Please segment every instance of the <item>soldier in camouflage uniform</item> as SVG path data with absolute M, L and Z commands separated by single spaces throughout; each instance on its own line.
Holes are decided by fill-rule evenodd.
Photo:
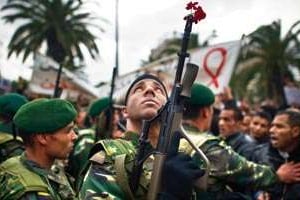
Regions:
M 133 194 L 130 187 L 129 178 L 131 169 L 135 156 L 139 138 L 138 134 L 141 130 L 143 119 L 150 119 L 156 115 L 159 108 L 160 108 L 166 103 L 167 97 L 167 92 L 162 82 L 155 76 L 148 74 L 139 77 L 130 85 L 125 98 L 126 107 L 124 109 L 124 115 L 127 120 L 126 127 L 128 131 L 125 134 L 124 139 L 106 140 L 100 140 L 91 151 L 92 156 L 90 160 L 91 164 L 80 191 L 80 197 L 83 199 L 145 199 L 146 194 L 149 184 L 152 168 L 153 158 L 149 157 L 143 165 L 143 171 L 137 191 Z M 152 124 L 149 133 L 149 143 L 146 151 L 150 152 L 156 145 L 159 132 L 159 122 Z
M 166 102 L 167 96 L 167 92 L 164 86 L 159 79 L 151 75 L 146 75 L 135 80 L 129 88 L 125 99 L 126 107 L 124 111 L 127 121 L 126 128 L 130 131 L 126 131 L 124 139 L 108 140 L 100 140 L 91 151 L 92 156 L 90 160 L 91 164 L 80 191 L 80 197 L 83 199 L 129 199 L 133 198 L 131 191 L 125 177 L 127 177 L 127 172 L 135 156 L 138 140 L 138 134 L 141 128 L 142 119 L 148 119 L 156 115 L 158 109 Z M 145 194 L 146 186 L 144 185 L 140 187 L 140 188 L 136 197 L 140 197 Z M 150 169 L 148 168 L 144 174 L 143 178 L 149 179 L 149 173 Z M 121 163 L 124 167 L 119 166 L 115 163 Z M 157 125 L 150 130 L 152 131 L 156 128 Z M 149 149 L 153 149 L 152 148 L 149 144 Z M 154 142 L 153 137 L 151 141 Z
M 186 104 L 186 108 L 183 114 L 184 122 L 184 127 L 192 141 L 202 150 L 210 162 L 211 166 L 209 173 L 207 192 L 197 188 L 197 199 L 247 199 L 247 197 L 240 193 L 231 191 L 231 186 L 240 186 L 256 188 L 266 188 L 280 180 L 289 182 L 292 178 L 295 181 L 300 180 L 296 176 L 294 169 L 296 165 L 288 165 L 284 166 L 277 172 L 278 176 L 276 174 L 270 167 L 253 163 L 246 160 L 246 159 L 235 152 L 220 139 L 208 133 L 213 114 L 214 95 L 210 89 L 200 84 L 193 84 L 191 98 Z M 190 154 L 198 165 L 203 166 L 203 164 L 190 145 L 183 140 L 180 145 L 181 150 Z
M 16 93 L 9 93 L 11 94 L 7 94 L 0 96 L 0 163 L 1 163 L 7 159 L 14 156 L 19 155 L 24 151 L 23 143 L 21 138 L 14 135 L 13 130 L 13 125 L 12 121 L 13 117 L 19 108 L 28 101 L 25 97 Z
M 68 165 L 66 169 L 67 172 L 78 181 L 80 173 L 84 168 L 86 165 L 88 161 L 88 156 L 90 151 L 92 147 L 95 143 L 96 137 L 96 124 L 99 116 L 103 111 L 109 107 L 110 102 L 109 98 L 105 97 L 104 97 L 93 102 L 89 108 L 84 125 L 85 123 L 86 128 L 82 129 L 78 129 L 77 133 L 78 137 L 74 143 L 74 147 L 71 153 L 70 154 L 68 161 Z
M 13 120 L 16 126 L 18 134 L 24 141 L 25 151 L 21 156 L 14 157 L 7 160 L 0 165 L 0 200 L 13 200 L 22 199 L 26 200 L 45 199 L 58 200 L 75 199 L 75 194 L 71 187 L 64 173 L 51 171 L 51 167 L 56 159 L 66 159 L 73 146 L 76 135 L 74 131 L 74 120 L 76 116 L 76 111 L 71 103 L 64 100 L 56 99 L 38 99 L 25 104 L 18 111 L 15 115 Z

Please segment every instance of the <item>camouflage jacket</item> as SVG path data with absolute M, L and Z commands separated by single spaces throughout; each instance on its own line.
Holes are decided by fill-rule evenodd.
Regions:
M 268 187 L 276 183 L 277 177 L 270 167 L 263 165 L 259 165 L 249 161 L 235 152 L 219 138 L 209 134 L 200 132 L 197 128 L 189 126 L 183 126 L 192 140 L 206 156 L 210 162 L 211 167 L 209 173 L 207 192 L 197 190 L 197 199 L 222 199 L 226 194 L 230 194 L 231 190 L 230 187 L 238 185 L 246 187 L 251 187 L 254 189 L 260 189 Z M 197 163 L 203 168 L 203 163 L 200 158 L 186 141 L 182 140 L 180 143 L 180 150 L 190 154 Z
M 76 199 L 75 194 L 69 184 L 66 177 L 55 173 L 51 171 L 46 170 L 40 167 L 35 163 L 26 159 L 25 153 L 20 156 L 14 157 L 7 160 L 0 165 L 0 199 L 3 200 L 34 200 L 39 199 L 50 200 L 67 200 Z
M 85 177 L 81 188 L 79 197 L 82 199 L 120 199 L 145 199 L 146 193 L 151 175 L 152 170 L 151 165 L 153 161 L 152 157 L 146 160 L 143 167 L 143 172 L 138 190 L 135 195 L 131 194 L 129 187 L 128 179 L 130 175 L 133 161 L 134 160 L 138 143 L 138 134 L 130 132 L 126 132 L 124 139 L 107 140 L 100 140 L 93 148 L 91 152 L 94 153 L 90 160 L 91 164 L 89 169 Z M 148 151 L 152 150 L 150 144 Z
M 6 124 L 0 123 L 0 163 L 1 163 L 9 158 L 13 157 L 14 156 L 21 155 L 21 154 L 24 150 L 22 139 L 19 137 L 14 138 L 13 134 L 12 133 L 12 124 L 10 123 Z
M 66 168 L 67 173 L 71 175 L 76 181 L 79 177 L 78 176 L 87 164 L 88 163 L 88 159 L 89 153 L 91 149 L 95 143 L 95 129 L 93 128 L 90 128 L 86 129 L 82 129 L 78 131 L 78 136 L 75 142 L 74 143 L 74 147 L 72 151 L 69 156 L 68 165 Z

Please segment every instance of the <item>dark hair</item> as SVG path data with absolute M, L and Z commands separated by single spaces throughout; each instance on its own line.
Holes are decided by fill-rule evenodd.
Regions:
M 269 114 L 271 119 L 272 120 L 277 112 L 279 110 L 273 106 L 267 105 L 263 105 L 265 106 L 261 106 L 260 108 L 262 112 L 265 112 Z
M 260 112 L 257 112 L 252 115 L 253 117 L 257 116 L 267 120 L 270 124 L 272 120 L 272 118 L 271 114 L 267 113 L 269 112 L 262 111 L 258 111 Z
M 222 110 L 226 110 L 233 111 L 233 117 L 235 121 L 239 121 L 243 120 L 243 116 L 242 112 L 238 107 L 234 107 L 230 106 L 231 107 L 226 107 Z
M 9 114 L 4 114 L 4 113 L 0 115 L 0 121 L 4 123 L 11 123 L 9 122 L 13 121 L 13 117 L 15 116 L 8 113 Z
M 183 119 L 197 119 L 195 118 L 199 117 L 199 110 L 205 107 L 201 106 L 193 105 L 191 105 L 187 103 L 184 106 L 183 115 Z
M 289 110 L 282 110 L 284 111 L 279 111 L 276 115 L 276 116 L 279 115 L 288 115 L 288 124 L 293 127 L 293 126 L 297 126 L 300 127 L 300 112 Z
M 21 137 L 23 142 L 25 146 L 32 146 L 33 144 L 33 137 L 35 134 L 27 132 L 16 127 L 15 126 L 16 136 L 17 136 Z

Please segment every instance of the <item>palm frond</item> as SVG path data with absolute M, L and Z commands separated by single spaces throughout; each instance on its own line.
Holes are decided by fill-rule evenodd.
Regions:
M 28 1 L 20 0 L 9 0 L 0 10 L 11 12 L 3 16 L 4 22 L 14 22 L 17 20 L 23 20 L 24 23 L 17 28 L 12 36 L 8 46 L 9 49 L 8 56 L 11 56 L 14 52 L 17 56 L 23 52 L 23 60 L 25 61 L 31 53 L 35 53 L 37 51 L 44 41 L 47 41 L 47 55 L 55 59 L 56 61 L 64 63 L 64 59 L 68 60 L 66 63 L 75 63 L 69 60 L 76 57 L 82 60 L 85 59 L 81 49 L 84 45 L 93 59 L 100 52 L 95 41 L 97 38 L 94 34 L 89 31 L 89 27 L 97 28 L 102 32 L 105 30 L 97 24 L 93 24 L 93 21 L 98 19 L 87 12 L 82 12 L 83 3 L 78 1 L 70 0 L 32 0 Z

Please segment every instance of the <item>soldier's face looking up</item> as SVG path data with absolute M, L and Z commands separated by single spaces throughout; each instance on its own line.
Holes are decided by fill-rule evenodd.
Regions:
M 156 81 L 152 79 L 143 79 L 135 84 L 130 91 L 126 107 L 125 112 L 126 117 L 135 120 L 149 119 L 155 116 L 156 115 L 158 110 L 166 103 L 167 99 L 167 97 L 165 93 L 162 85 Z

